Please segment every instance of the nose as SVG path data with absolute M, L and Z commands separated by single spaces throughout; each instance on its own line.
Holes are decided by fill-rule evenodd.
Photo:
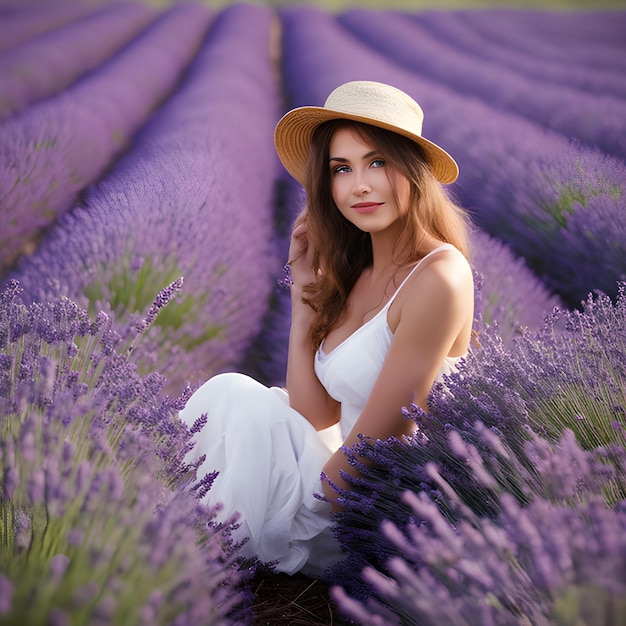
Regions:
M 368 182 L 367 177 L 364 173 L 355 172 L 353 180 L 353 193 L 357 196 L 361 196 L 370 192 L 371 192 L 371 188 Z

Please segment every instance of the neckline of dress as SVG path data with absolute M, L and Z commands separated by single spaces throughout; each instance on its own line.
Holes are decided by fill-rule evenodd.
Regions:
M 449 248 L 453 248 L 452 244 L 446 243 L 432 250 L 416 263 L 409 273 L 382 308 L 372 318 L 365 322 L 343 340 L 334 348 L 329 352 L 324 352 L 322 347 L 323 340 L 318 348 L 318 353 L 321 358 L 325 360 L 335 353 L 347 342 L 364 328 L 365 328 L 377 319 L 381 314 L 387 310 L 399 292 L 412 275 L 415 270 L 431 255 L 441 250 Z

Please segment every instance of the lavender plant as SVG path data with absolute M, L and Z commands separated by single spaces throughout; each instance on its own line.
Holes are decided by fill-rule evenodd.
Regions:
M 498 63 L 484 58 L 477 60 L 440 41 L 425 28 L 401 15 L 392 12 L 357 9 L 340 14 L 338 21 L 362 41 L 376 49 L 408 69 L 448 86 L 458 92 L 477 96 L 493 107 L 525 117 L 542 126 L 576 138 L 591 147 L 596 147 L 621 159 L 626 158 L 626 105 L 623 98 L 544 82 L 538 90 L 535 77 L 527 77 L 501 67 Z
M 42 34 L 14 47 L 0 56 L 0 119 L 16 113 L 35 101 L 54 95 L 67 87 L 84 74 L 105 62 L 129 41 L 155 17 L 155 12 L 142 4 L 133 2 L 116 4 Z
M 183 71 L 195 54 L 208 27 L 212 14 L 203 4 L 179 3 L 168 10 L 125 49 L 102 66 L 54 98 L 32 105 L 19 114 L 0 122 L 0 273 L 4 272 L 23 251 L 33 249 L 35 236 L 72 206 L 79 192 L 101 175 L 114 158 L 126 147 L 131 137 L 175 87 Z
M 451 414 L 457 419 L 468 419 L 472 416 L 504 432 L 504 426 L 516 420 L 551 440 L 556 440 L 565 429 L 571 430 L 582 447 L 589 451 L 611 446 L 626 447 L 624 408 L 626 404 L 626 295 L 624 283 L 619 283 L 616 302 L 604 294 L 590 295 L 579 310 L 554 309 L 540 330 L 515 338 L 506 349 L 495 329 L 489 329 L 478 336 L 480 347 L 475 349 L 467 359 L 465 372 L 448 380 L 448 393 L 436 393 L 432 400 L 432 415 L 445 422 Z M 491 423 L 487 417 L 497 417 L 498 423 Z
M 196 494 L 211 486 L 205 480 L 194 484 L 194 468 L 184 464 L 183 457 L 189 449 L 191 432 L 176 417 L 190 394 L 187 388 L 179 398 L 160 394 L 164 378 L 157 374 L 140 377 L 126 355 L 132 333 L 125 339 L 116 329 L 110 316 L 102 312 L 93 318 L 69 299 L 24 305 L 18 284 L 14 281 L 0 295 L 0 408 L 2 435 L 0 446 L 0 586 L 2 590 L 1 624 L 201 624 L 222 625 L 246 622 L 248 600 L 244 591 L 245 573 L 239 571 L 236 549 L 229 536 L 233 521 L 216 524 L 213 510 L 200 505 Z M 154 310 L 161 309 L 179 285 L 158 295 Z
M 204 44 L 177 90 L 134 141 L 131 148 L 102 181 L 86 190 L 81 204 L 61 219 L 35 253 L 18 265 L 16 276 L 32 300 L 43 300 L 60 291 L 87 308 L 103 301 L 109 304 L 119 322 L 124 324 L 149 306 L 154 288 L 161 288 L 184 274 L 187 287 L 177 306 L 162 312 L 143 338 L 139 348 L 148 367 L 165 373 L 171 386 L 200 382 L 219 370 L 236 365 L 260 327 L 272 287 L 272 274 L 279 266 L 271 241 L 274 182 L 278 167 L 273 147 L 272 130 L 278 116 L 278 95 L 268 46 L 273 14 L 267 9 L 239 4 L 224 10 L 215 18 Z
M 285 54 L 283 66 L 286 85 L 295 105 L 321 103 L 329 92 L 340 83 L 357 78 L 371 79 L 394 84 L 416 98 L 426 111 L 425 134 L 451 151 L 459 161 L 461 175 L 453 190 L 464 206 L 471 210 L 478 224 L 488 233 L 505 241 L 545 283 L 550 290 L 558 293 L 568 305 L 576 305 L 594 288 L 615 295 L 615 285 L 626 273 L 622 242 L 626 240 L 625 214 L 614 209 L 623 203 L 626 174 L 624 163 L 594 150 L 587 150 L 559 135 L 512 114 L 496 110 L 475 99 L 463 96 L 415 72 L 408 72 L 361 43 L 340 27 L 333 16 L 310 7 L 282 9 Z M 564 278 L 551 272 L 553 265 L 559 267 L 561 257 L 569 257 L 569 264 L 580 269 Z M 588 229 L 569 230 L 574 214 L 582 208 Z M 578 256 L 588 243 L 599 253 L 594 266 L 588 268 L 587 257 Z M 613 233 L 609 244 L 601 249 L 595 231 L 604 232 L 610 228 Z M 575 250 L 562 247 L 566 231 L 580 239 Z M 342 53 L 339 59 L 331 52 L 340 48 Z

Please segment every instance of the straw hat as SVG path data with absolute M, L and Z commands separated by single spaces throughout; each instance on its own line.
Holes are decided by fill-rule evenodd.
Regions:
M 458 166 L 454 159 L 444 150 L 432 142 L 422 137 L 423 110 L 409 95 L 394 87 L 373 81 L 352 81 L 337 87 L 328 97 L 323 107 L 309 106 L 296 108 L 285 114 L 276 126 L 274 137 L 277 153 L 286 170 L 299 182 L 304 183 L 306 164 L 309 157 L 310 145 L 314 131 L 321 124 L 329 120 L 344 119 L 365 123 L 395 132 L 412 140 L 423 149 L 436 178 L 443 183 L 452 183 L 458 177 Z

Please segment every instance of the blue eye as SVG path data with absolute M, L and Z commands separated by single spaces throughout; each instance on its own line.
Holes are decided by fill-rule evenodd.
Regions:
M 377 168 L 382 167 L 385 165 L 385 161 L 381 159 L 377 159 L 373 161 L 372 160 L 371 166 Z
M 351 171 L 350 170 L 349 166 L 345 165 L 340 165 L 334 168 L 333 169 L 333 173 L 336 174 L 347 172 Z

